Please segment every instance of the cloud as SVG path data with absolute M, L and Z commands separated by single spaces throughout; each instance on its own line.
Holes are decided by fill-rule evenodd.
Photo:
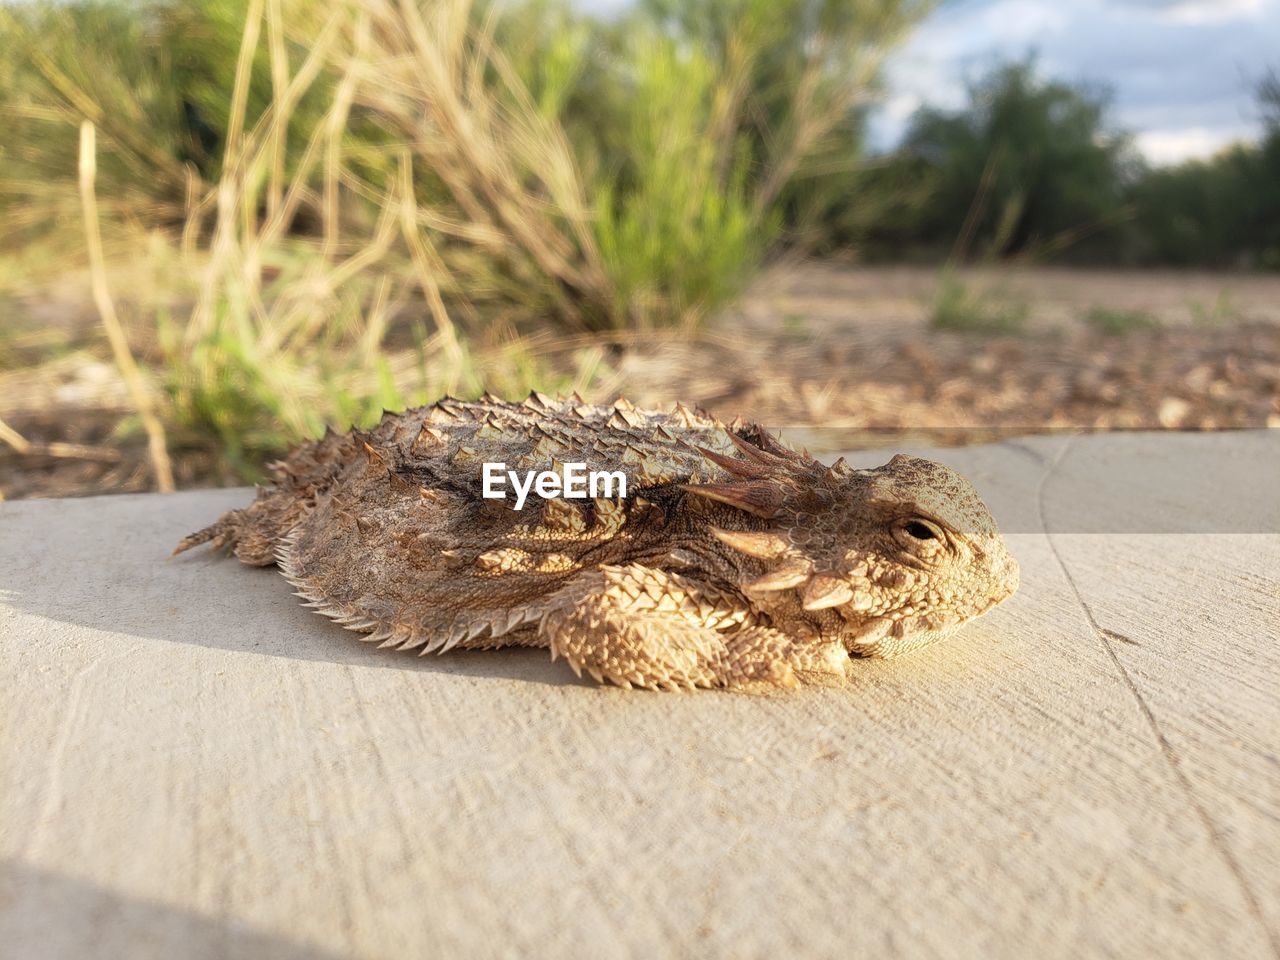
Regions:
M 894 104 L 872 123 L 873 144 L 890 147 L 907 127 L 901 105 L 914 100 L 949 109 L 963 104 L 966 80 L 982 73 L 996 63 L 1036 55 L 1043 76 L 1101 84 L 1113 93 L 1113 119 L 1118 126 L 1135 134 L 1135 145 L 1155 164 L 1211 154 L 1232 140 L 1256 136 L 1258 129 L 1251 84 L 1280 58 L 1273 39 L 1280 35 L 1280 0 L 1014 0 L 980 0 L 943 5 L 890 61 L 887 78 Z
M 1257 18 L 1265 14 L 1271 0 L 1111 0 L 1109 5 L 1115 8 L 1134 8 L 1147 11 L 1163 19 L 1178 23 L 1202 23 Z
M 1212 155 L 1230 142 L 1257 137 L 1259 129 L 1252 85 L 1271 66 L 1280 66 L 1280 0 L 951 0 L 923 23 L 888 63 L 888 97 L 870 119 L 871 144 L 885 150 L 898 142 L 920 104 L 955 110 L 966 102 L 966 84 L 1000 62 L 1036 55 L 1043 76 L 1102 85 L 1112 92 L 1114 124 L 1134 134 L 1136 147 L 1154 164 Z M 632 0 L 574 0 L 583 9 L 613 13 L 631 4 Z
M 1267 4 L 1264 0 L 1185 0 L 1185 2 L 1170 4 L 1166 15 L 1172 22 L 1192 25 L 1240 20 L 1259 19 L 1265 16 Z
M 1219 129 L 1195 127 L 1191 128 L 1146 130 L 1135 137 L 1135 145 L 1150 162 L 1157 165 L 1174 164 L 1190 158 L 1207 158 L 1221 151 L 1232 144 L 1246 139 L 1251 131 L 1242 127 Z

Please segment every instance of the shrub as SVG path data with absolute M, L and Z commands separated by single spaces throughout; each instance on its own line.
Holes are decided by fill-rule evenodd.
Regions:
M 1110 308 L 1103 306 L 1094 306 L 1086 312 L 1083 318 L 1086 324 L 1097 331 L 1109 335 L 1121 335 L 1135 330 L 1150 329 L 1159 325 L 1154 315 L 1147 310 Z
M 1197 325 L 1209 327 L 1215 327 L 1237 322 L 1241 319 L 1240 313 L 1235 304 L 1228 288 L 1222 288 L 1213 303 L 1208 305 L 1198 301 L 1194 301 L 1189 304 L 1189 309 L 1192 320 Z
M 914 163 L 933 186 L 930 200 L 907 238 L 926 243 L 954 241 L 952 254 L 955 259 L 1050 255 L 1120 223 L 1127 216 L 1122 189 L 1134 168 L 1128 140 L 1107 128 L 1107 97 L 1088 88 L 1039 79 L 1031 62 L 1003 65 L 976 82 L 969 90 L 969 105 L 955 113 L 923 108 L 913 118 L 901 149 L 904 162 Z
M 442 297 L 574 331 L 618 330 L 694 322 L 736 293 L 765 256 L 804 192 L 793 186 L 830 150 L 856 155 L 849 127 L 888 47 L 927 7 L 919 0 L 874 0 L 854 5 L 812 0 L 649 3 L 620 24 L 599 23 L 550 0 L 498 4 L 450 0 L 332 6 L 312 0 L 205 0 L 192 4 L 82 1 L 5 6 L 0 24 L 8 48 L 25 51 L 23 60 L 0 78 L 0 111 L 22 121 L 7 157 L 10 224 L 47 225 L 54 207 L 71 209 L 75 130 L 85 117 L 100 128 L 100 187 L 105 217 L 150 225 L 185 224 L 188 240 L 207 238 L 219 177 L 242 158 L 243 140 L 270 133 L 271 154 L 254 173 L 265 180 L 262 215 L 290 214 L 270 235 L 331 236 L 338 204 L 367 236 L 378 218 L 387 183 L 408 155 L 418 233 L 429 236 L 443 268 Z
M 83 228 L 76 202 L 76 131 L 86 118 L 97 128 L 97 197 L 107 243 L 166 276 L 165 290 L 129 289 L 118 308 L 174 444 L 217 446 L 235 474 L 252 477 L 262 459 L 329 423 L 368 422 L 390 408 L 456 394 L 589 386 L 606 369 L 599 345 L 548 337 L 691 324 L 733 296 L 758 266 L 784 225 L 787 191 L 811 159 L 839 139 L 891 39 L 924 8 L 911 0 L 873 0 L 853 6 L 805 0 L 702 5 L 698 16 L 684 21 L 655 4 L 619 24 L 599 24 L 556 2 L 472 3 L 462 0 L 324 5 L 316 0 L 204 0 L 195 4 L 82 2 L 0 6 L 1 38 L 23 57 L 0 68 L 0 114 L 16 124 L 3 146 L 4 243 L 28 248 L 34 235 L 62 244 L 66 225 Z
M 1021 331 L 1029 317 L 1029 306 L 1024 302 L 1012 299 L 993 291 L 978 292 L 952 272 L 948 271 L 941 277 L 933 305 L 932 324 L 935 329 L 986 334 L 1006 334 Z

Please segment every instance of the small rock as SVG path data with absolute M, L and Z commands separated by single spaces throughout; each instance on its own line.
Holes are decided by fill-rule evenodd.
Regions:
M 1157 418 L 1162 426 L 1169 429 L 1177 428 L 1183 425 L 1183 421 L 1190 410 L 1190 404 L 1185 400 L 1175 397 L 1165 397 L 1160 403 L 1157 413 Z

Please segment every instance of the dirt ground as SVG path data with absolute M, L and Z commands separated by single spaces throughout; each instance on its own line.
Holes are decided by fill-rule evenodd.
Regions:
M 1210 430 L 1280 426 L 1280 276 L 1047 269 L 964 273 L 961 281 L 984 302 L 1025 305 L 1028 320 L 1017 332 L 998 334 L 934 329 L 929 324 L 940 275 L 934 269 L 810 264 L 770 271 L 741 303 L 691 338 L 663 334 L 620 350 L 592 400 L 622 394 L 643 405 L 666 407 L 679 398 L 727 418 L 741 414 L 778 428 L 789 441 L 819 452 L 923 441 L 954 444 L 1043 432 L 1145 429 Z M 32 374 L 11 359 L 0 379 L 0 416 L 34 445 L 23 455 L 0 443 L 0 494 L 8 498 L 73 495 L 149 489 L 144 440 L 131 425 L 124 389 L 110 365 L 77 352 Z M 208 486 L 235 481 L 209 452 L 178 455 L 175 465 L 180 487 Z M 19 305 L 28 317 L 54 317 L 85 309 L 83 304 L 34 301 Z M 1140 318 L 1108 332 L 1086 318 L 1100 308 L 1113 317 L 1138 310 Z M 43 333 L 38 325 L 12 349 L 40 349 Z

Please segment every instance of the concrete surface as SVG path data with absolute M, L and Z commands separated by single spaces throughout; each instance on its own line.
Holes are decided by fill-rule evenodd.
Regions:
M 1020 594 L 947 644 L 898 662 L 860 662 L 848 687 L 775 696 L 647 694 L 583 685 L 539 651 L 457 654 L 427 660 L 373 649 L 299 606 L 280 576 L 202 554 L 166 559 L 177 538 L 246 499 L 245 490 L 0 504 L 0 953 L 13 957 L 349 957 L 530 956 L 1277 957 L 1280 937 L 1280 436 L 1275 433 L 1047 438 L 937 454 L 968 472 L 993 504 L 1024 567 Z

